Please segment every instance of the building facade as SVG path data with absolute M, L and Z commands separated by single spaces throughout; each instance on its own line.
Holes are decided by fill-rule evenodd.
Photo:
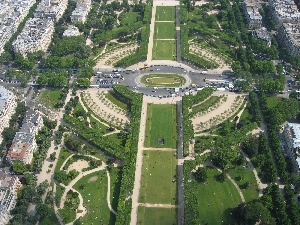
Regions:
M 253 0 L 244 0 L 243 5 L 243 9 L 247 22 L 248 28 L 251 29 L 261 28 L 262 26 L 262 17 L 259 12 L 259 9 L 260 5 L 258 5 L 257 1 Z
M 72 12 L 71 19 L 72 23 L 81 22 L 81 23 L 85 23 L 88 14 L 91 8 L 92 2 L 91 0 L 78 0 L 77 3 L 75 10 Z
M 16 161 L 21 161 L 25 163 L 23 164 L 30 164 L 33 158 L 33 153 L 36 151 L 37 147 L 35 136 L 37 135 L 39 130 L 42 128 L 43 124 L 43 120 L 41 115 L 37 112 L 30 109 L 30 110 L 27 111 L 25 116 L 22 122 L 22 126 L 19 131 L 20 132 L 17 132 L 9 149 L 6 156 L 7 161 L 11 164 L 12 164 Z
M 285 148 L 285 154 L 290 158 L 293 168 L 295 172 L 300 172 L 300 128 L 300 124 L 292 123 L 287 123 L 284 128 L 283 133 Z
M 12 36 L 17 29 L 19 25 L 24 19 L 27 15 L 29 11 L 29 9 L 33 6 L 36 1 L 34 0 L 1 0 L 0 3 L 0 54 L 4 52 L 4 47 L 7 42 Z
M 21 187 L 21 183 L 18 177 L 9 175 L 3 172 L 0 172 L 0 224 L 7 224 L 12 217 L 9 212 L 15 207 L 17 198 L 17 194 L 19 190 Z
M 0 129 L 1 135 L 4 128 L 9 126 L 9 121 L 11 117 L 14 113 L 17 105 L 16 99 L 14 94 L 10 91 L 1 86 L 0 87 Z M 0 141 L 2 141 L 2 137 L 0 134 Z
M 281 44 L 286 48 L 288 53 L 291 55 L 300 55 L 300 24 L 286 23 L 282 23 L 278 30 L 278 38 Z
M 26 57 L 27 53 L 41 51 L 46 52 L 51 42 L 53 33 L 54 33 L 54 23 L 51 19 L 31 18 L 29 19 L 28 19 L 21 33 L 17 36 L 16 40 L 12 44 L 14 51 L 21 54 L 25 57 Z

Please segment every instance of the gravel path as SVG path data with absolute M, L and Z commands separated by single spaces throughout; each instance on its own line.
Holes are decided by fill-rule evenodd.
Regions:
M 150 32 L 148 46 L 147 63 L 149 64 L 152 60 L 152 55 L 153 41 L 154 35 L 155 19 L 156 12 L 156 8 L 155 5 L 152 9 L 152 15 L 150 27 Z

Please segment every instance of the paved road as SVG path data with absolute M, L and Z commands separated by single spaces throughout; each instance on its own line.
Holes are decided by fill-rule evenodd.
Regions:
M 177 185 L 178 203 L 177 220 L 177 224 L 179 225 L 183 225 L 184 223 L 184 188 L 183 177 L 184 179 L 183 172 L 183 164 L 182 164 L 184 160 L 183 153 L 183 135 L 182 124 L 183 120 L 182 115 L 182 101 L 179 101 L 175 104 L 177 104 L 177 127 L 178 131 L 177 152 L 177 157 L 178 161 L 177 168 Z

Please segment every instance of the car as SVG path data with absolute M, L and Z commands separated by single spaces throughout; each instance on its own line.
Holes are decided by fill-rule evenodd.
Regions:
M 156 92 L 156 90 L 152 90 L 152 92 Z
M 159 69 L 158 67 L 157 71 L 161 70 Z

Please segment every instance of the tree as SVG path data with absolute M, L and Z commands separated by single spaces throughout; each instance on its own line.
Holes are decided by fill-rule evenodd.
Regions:
M 15 161 L 12 166 L 12 170 L 16 173 L 18 174 L 22 174 L 27 171 L 27 168 L 25 164 L 21 161 Z
M 205 182 L 207 179 L 207 172 L 206 168 L 200 167 L 199 167 L 194 174 L 195 178 L 197 182 Z
M 45 181 L 41 183 L 37 186 L 36 191 L 39 196 L 42 196 L 45 192 L 49 185 L 48 181 L 46 179 Z
M 56 158 L 56 152 L 54 152 L 50 154 L 50 158 L 53 162 Z
M 252 225 L 253 225 L 259 222 L 261 224 L 275 224 L 275 222 L 274 218 L 272 218 L 269 210 L 261 203 L 255 200 L 250 202 L 243 208 L 242 207 L 241 217 L 242 215 L 243 224 Z
M 39 204 L 36 206 L 36 210 L 38 214 L 41 218 L 45 218 L 45 217 L 49 216 L 50 212 L 50 208 L 45 204 Z
M 222 173 L 217 176 L 217 180 L 221 182 L 224 182 L 225 181 L 227 177 L 225 172 L 223 171 Z

